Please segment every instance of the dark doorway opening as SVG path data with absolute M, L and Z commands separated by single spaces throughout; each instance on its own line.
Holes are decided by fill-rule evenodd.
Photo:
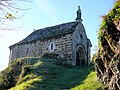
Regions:
M 80 61 L 79 52 L 77 50 L 76 55 L 76 65 L 79 66 L 80 66 Z
M 76 65 L 79 66 L 85 66 L 85 53 L 84 48 L 81 47 L 80 46 L 76 52 Z

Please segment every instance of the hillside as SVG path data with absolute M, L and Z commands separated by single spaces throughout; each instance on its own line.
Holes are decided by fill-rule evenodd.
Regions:
M 96 74 L 93 70 L 92 66 L 88 67 L 80 67 L 74 66 L 76 67 L 66 66 L 66 67 L 61 65 L 58 63 L 54 62 L 54 60 L 53 59 L 43 58 L 25 58 L 23 59 L 19 59 L 12 62 L 9 66 L 9 67 L 4 70 L 0 73 L 0 90 L 7 90 L 5 89 L 14 90 L 71 90 L 105 90 L 106 87 L 98 81 L 97 80 Z M 11 88 L 12 87 L 14 88 Z
M 113 9 L 111 10 L 110 11 L 107 15 L 103 16 L 103 19 L 102 24 L 99 31 L 99 34 L 98 38 L 99 40 L 98 45 L 99 43 L 99 49 L 95 56 L 96 56 L 95 61 L 96 68 L 98 79 L 99 77 L 99 80 L 107 84 L 107 85 L 109 89 L 110 90 L 120 90 L 120 0 L 117 0 L 115 4 L 114 5 Z

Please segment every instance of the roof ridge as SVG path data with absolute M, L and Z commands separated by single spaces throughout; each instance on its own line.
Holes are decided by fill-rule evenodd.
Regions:
M 17 44 L 21 44 L 30 42 L 38 40 L 42 40 L 54 37 L 67 34 L 74 32 L 76 26 L 79 22 L 74 21 L 72 22 L 64 23 L 52 26 L 40 29 L 34 31 L 29 35 L 25 38 L 17 43 L 11 46 L 10 47 L 10 48 L 15 45 Z
M 74 22 L 79 23 L 75 21 L 71 21 L 71 22 L 64 23 L 53 25 L 45 27 L 35 30 L 35 31 L 44 29 L 49 28 L 50 28 L 62 25 L 72 23 L 76 23 Z M 34 31 L 33 30 L 33 32 L 34 32 Z

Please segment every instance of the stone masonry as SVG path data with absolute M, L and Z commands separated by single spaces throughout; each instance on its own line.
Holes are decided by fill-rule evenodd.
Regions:
M 51 53 L 58 54 L 61 58 L 65 58 L 68 62 L 69 64 L 76 65 L 87 65 L 91 62 L 90 58 L 90 50 L 91 46 L 92 46 L 90 41 L 87 37 L 85 30 L 85 29 L 82 23 L 81 14 L 80 7 L 79 7 L 77 12 L 77 16 L 76 21 L 67 23 L 65 23 L 58 25 L 41 29 L 37 30 L 36 30 L 33 32 L 31 34 L 21 41 L 15 44 L 10 46 L 10 58 L 9 62 L 18 58 L 31 57 L 38 57 L 43 55 L 46 53 Z

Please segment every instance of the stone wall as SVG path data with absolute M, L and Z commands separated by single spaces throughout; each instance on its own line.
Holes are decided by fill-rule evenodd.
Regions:
M 43 41 L 40 41 L 40 40 L 27 43 L 19 44 L 17 46 L 17 44 L 11 47 L 10 50 L 10 62 L 15 59 L 19 58 L 28 57 L 38 57 L 44 54 L 45 53 L 52 53 L 59 54 L 62 58 L 66 58 L 68 62 L 71 60 L 72 60 L 72 34 L 66 34 L 66 35 L 50 38 L 48 41 L 47 39 Z M 54 42 L 55 46 L 54 52 L 52 52 L 49 50 L 49 46 L 51 42 Z
M 61 35 L 61 34 L 56 36 L 50 37 L 46 39 L 40 39 L 42 40 L 37 39 L 36 41 L 31 38 L 35 38 L 34 34 L 29 36 L 28 38 L 27 36 L 27 39 L 21 41 L 29 41 L 27 42 L 20 42 L 16 44 L 15 44 L 12 46 L 10 46 L 10 57 L 9 61 L 11 62 L 13 60 L 18 58 L 31 57 L 39 57 L 45 54 L 46 53 L 52 53 L 59 54 L 59 56 L 66 59 L 68 64 L 76 65 L 76 53 L 78 49 L 77 45 L 78 46 L 82 48 L 81 53 L 83 52 L 85 54 L 83 54 L 85 61 L 87 64 L 90 63 L 90 51 L 91 45 L 90 47 L 91 42 L 90 41 L 87 37 L 86 32 L 85 34 L 85 29 L 81 21 L 80 20 L 76 27 L 71 27 L 71 29 L 68 29 L 71 31 L 72 28 L 74 32 L 72 32 L 68 34 L 65 34 L 67 33 Z M 81 54 L 80 56 L 82 56 Z M 36 33 L 35 34 L 36 36 Z M 52 49 L 54 50 L 51 50 Z
M 91 62 L 91 49 L 92 45 L 90 40 L 88 38 L 87 43 L 87 54 L 88 64 L 92 63 Z
M 84 49 L 85 50 L 85 54 L 86 64 L 88 59 L 87 56 L 88 58 L 88 46 L 87 37 L 85 31 L 85 29 L 81 22 L 77 25 L 76 29 L 73 33 L 72 41 L 73 45 L 72 46 L 72 50 L 73 56 L 72 55 L 73 59 L 73 60 L 72 64 L 75 65 L 76 65 L 76 57 L 77 45 L 81 45 Z

